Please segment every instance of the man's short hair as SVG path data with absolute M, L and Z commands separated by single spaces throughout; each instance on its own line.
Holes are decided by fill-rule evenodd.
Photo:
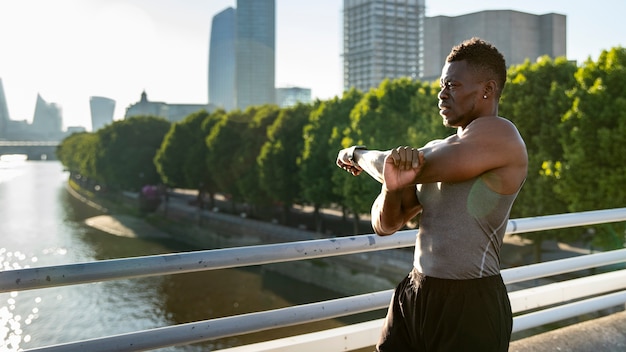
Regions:
M 502 93 L 506 80 L 506 76 L 507 72 L 505 58 L 494 45 L 484 40 L 477 37 L 473 37 L 453 47 L 446 59 L 447 62 L 461 61 L 464 60 L 475 70 L 475 72 L 484 76 L 489 79 L 495 80 L 498 86 L 498 97 Z

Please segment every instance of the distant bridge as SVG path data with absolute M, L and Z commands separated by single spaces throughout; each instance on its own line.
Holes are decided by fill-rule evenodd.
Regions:
M 28 156 L 28 160 L 56 160 L 56 149 L 60 142 L 58 141 L 14 141 L 0 140 L 0 155 L 15 154 L 23 154 Z

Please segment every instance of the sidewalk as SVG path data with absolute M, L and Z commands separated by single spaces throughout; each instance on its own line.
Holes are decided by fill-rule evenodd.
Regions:
M 570 352 L 609 352 L 626 351 L 626 311 L 618 313 L 558 329 L 516 341 L 512 342 L 509 347 L 509 352 L 545 352 L 549 351 Z

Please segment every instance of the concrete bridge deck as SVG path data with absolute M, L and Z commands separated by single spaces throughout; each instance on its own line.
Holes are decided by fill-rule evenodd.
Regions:
M 511 342 L 508 352 L 547 352 L 551 351 L 568 352 L 611 352 L 626 351 L 626 311 L 622 311 L 614 314 L 543 333 L 519 340 Z

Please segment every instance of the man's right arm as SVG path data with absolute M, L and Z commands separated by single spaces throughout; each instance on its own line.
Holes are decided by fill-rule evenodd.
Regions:
M 386 156 L 390 154 L 391 151 L 384 151 L 361 149 L 346 148 L 339 151 L 336 164 L 343 169 L 351 173 L 356 176 L 364 171 L 376 180 L 382 184 L 383 182 L 383 168 Z M 350 154 L 352 154 L 352 161 L 350 161 Z

